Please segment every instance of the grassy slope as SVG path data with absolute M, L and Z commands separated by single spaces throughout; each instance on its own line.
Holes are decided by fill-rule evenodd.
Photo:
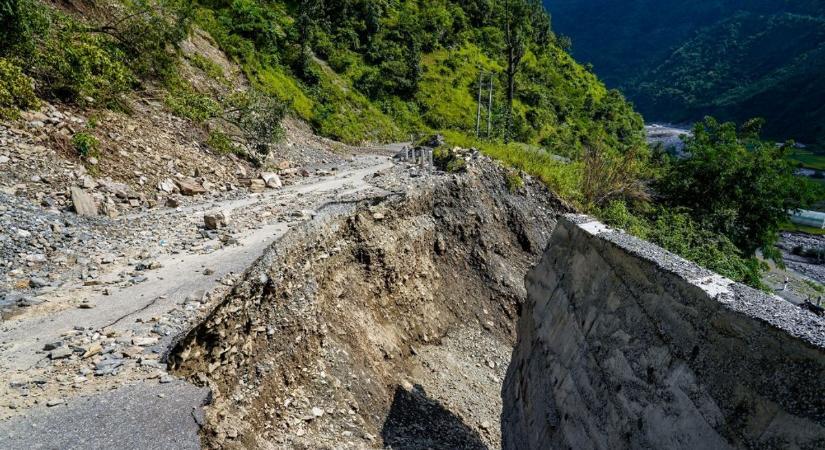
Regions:
M 502 63 L 474 44 L 472 38 L 461 39 L 449 48 L 438 46 L 421 55 L 421 75 L 416 92 L 410 98 L 391 95 L 370 96 L 358 89 L 357 83 L 372 67 L 361 53 L 337 46 L 324 61 L 317 59 L 312 63 L 319 81 L 310 85 L 295 76 L 285 64 L 263 57 L 247 38 L 234 35 L 226 25 L 227 8 L 217 10 L 201 6 L 196 23 L 215 37 L 220 46 L 240 63 L 253 83 L 266 92 L 289 102 L 295 114 L 311 123 L 319 133 L 350 143 L 409 139 L 410 134 L 446 130 L 474 134 L 479 70 L 495 74 L 493 125 L 497 139 L 501 136 L 504 99 L 504 79 Z M 551 45 L 548 51 L 538 57 L 529 51 L 522 66 L 515 105 L 518 140 L 534 144 L 541 144 L 555 153 L 574 155 L 580 153 L 586 139 L 594 134 L 603 135 L 614 147 L 637 144 L 642 141 L 641 120 L 619 96 L 608 97 L 606 89 L 593 74 L 587 71 L 556 45 Z M 287 5 L 273 2 L 281 23 L 282 35 L 293 22 Z M 389 13 L 384 27 L 390 27 L 399 18 Z

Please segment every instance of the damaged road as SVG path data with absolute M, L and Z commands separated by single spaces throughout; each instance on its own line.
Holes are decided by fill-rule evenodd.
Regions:
M 122 228 L 134 227 L 137 238 L 145 226 L 173 224 L 184 233 L 200 233 L 204 213 L 223 211 L 238 225 L 214 235 L 208 235 L 190 249 L 159 251 L 133 275 L 122 275 L 131 268 L 117 261 L 101 267 L 101 272 L 94 282 L 69 282 L 38 297 L 38 305 L 22 309 L 0 324 L 0 421 L 0 448 L 17 448 L 21 434 L 28 435 L 27 446 L 32 446 L 32 436 L 38 436 L 43 448 L 106 447 L 109 437 L 120 439 L 117 447 L 140 448 L 189 448 L 198 441 L 192 410 L 205 401 L 207 391 L 168 376 L 162 358 L 176 336 L 189 327 L 230 289 L 239 275 L 263 254 L 264 250 L 293 228 L 312 220 L 327 204 L 387 195 L 386 190 L 377 188 L 368 181 L 393 165 L 386 156 L 358 156 L 349 167 L 278 190 L 242 198 L 208 202 L 173 210 L 158 210 L 123 219 Z M 145 244 L 124 250 L 124 254 L 146 252 L 145 248 L 157 247 L 156 235 L 148 235 Z M 70 433 L 60 427 L 85 425 Z M 180 435 L 153 431 L 166 429 L 179 431 Z
M 515 323 L 525 292 L 523 279 L 546 246 L 558 215 L 570 210 L 541 183 L 528 177 L 519 189 L 507 185 L 508 170 L 477 154 L 467 155 L 467 173 L 424 172 L 413 164 L 393 164 L 387 156 L 365 155 L 329 174 L 272 192 L 135 215 L 119 225 L 133 228 L 151 247 L 161 235 L 146 232 L 145 223 L 154 220 L 173 231 L 199 232 L 203 238 L 184 245 L 174 244 L 133 261 L 123 255 L 101 267 L 98 276 L 41 295 L 42 303 L 25 309 L 0 324 L 0 448 L 19 447 L 20 435 L 35 436 L 44 448 L 112 446 L 111 435 L 125 448 L 189 448 L 193 446 L 236 448 L 297 447 L 500 448 L 501 389 L 515 337 Z M 204 229 L 204 216 L 223 212 L 218 231 Z M 69 423 L 83 423 L 83 432 L 64 429 Z M 143 405 L 153 417 L 145 417 L 134 405 Z
M 570 210 L 539 182 L 528 178 L 521 189 L 508 189 L 505 169 L 481 157 L 469 162 L 466 174 L 443 174 L 416 180 L 396 172 L 375 179 L 379 186 L 398 193 L 383 200 L 340 204 L 322 225 L 295 229 L 283 243 L 272 247 L 245 272 L 232 291 L 174 347 L 169 357 L 172 373 L 211 390 L 214 400 L 206 409 L 204 444 L 211 448 L 500 448 L 501 386 L 515 338 L 515 323 L 525 292 L 523 279 L 547 244 L 558 214 Z M 384 184 L 403 179 L 398 189 Z

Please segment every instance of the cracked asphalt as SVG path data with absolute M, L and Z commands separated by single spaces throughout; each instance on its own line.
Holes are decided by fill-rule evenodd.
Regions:
M 232 245 L 218 246 L 213 252 L 173 252 L 156 257 L 157 268 L 146 272 L 145 280 L 135 284 L 103 286 L 70 285 L 52 293 L 44 303 L 0 323 L 0 448 L 199 448 L 197 416 L 208 394 L 167 374 L 162 358 L 176 336 L 198 319 L 222 293 L 228 291 L 239 275 L 297 222 L 309 220 L 325 205 L 355 197 L 387 194 L 367 181 L 372 175 L 393 165 L 387 156 L 363 156 L 331 175 L 263 194 L 219 202 L 209 201 L 200 206 L 174 212 L 194 227 L 203 222 L 202 214 L 220 210 L 236 216 L 252 217 L 253 225 L 234 235 Z M 123 268 L 111 266 L 112 274 Z

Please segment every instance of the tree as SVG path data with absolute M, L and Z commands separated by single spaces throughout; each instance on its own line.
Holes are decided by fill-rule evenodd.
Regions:
M 694 126 L 693 135 L 685 139 L 688 157 L 674 161 L 657 186 L 657 190 L 671 206 L 687 208 L 693 218 L 707 228 L 725 235 L 747 256 L 752 256 L 759 248 L 768 248 L 776 241 L 780 224 L 787 220 L 788 212 L 808 207 L 821 196 L 821 190 L 809 181 L 795 176 L 795 165 L 787 159 L 792 144 L 779 145 L 761 140 L 759 136 L 763 122 L 759 120 L 750 120 L 738 130 L 734 123 L 720 123 L 711 117 Z
M 299 14 L 296 20 L 295 25 L 296 40 L 299 47 L 299 52 L 296 70 L 301 78 L 307 79 L 310 78 L 310 61 L 312 57 L 311 43 L 318 26 L 319 18 L 324 7 L 324 0 L 301 0 L 299 7 Z
M 505 141 L 510 141 L 513 121 L 513 102 L 516 90 L 516 78 L 521 62 L 530 46 L 543 47 L 549 44 L 552 34 L 550 28 L 550 18 L 539 0 L 504 0 L 502 15 L 502 26 L 505 44 L 506 72 L 507 83 L 506 98 Z

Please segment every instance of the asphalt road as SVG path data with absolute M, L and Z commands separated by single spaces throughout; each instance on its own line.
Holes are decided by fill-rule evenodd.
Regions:
M 163 384 L 153 381 L 122 387 L 98 396 L 78 398 L 61 405 L 30 410 L 24 415 L 0 423 L 0 449 L 155 449 L 159 450 L 176 449 L 200 449 L 199 431 L 202 420 L 202 406 L 208 398 L 209 391 L 181 381 Z

